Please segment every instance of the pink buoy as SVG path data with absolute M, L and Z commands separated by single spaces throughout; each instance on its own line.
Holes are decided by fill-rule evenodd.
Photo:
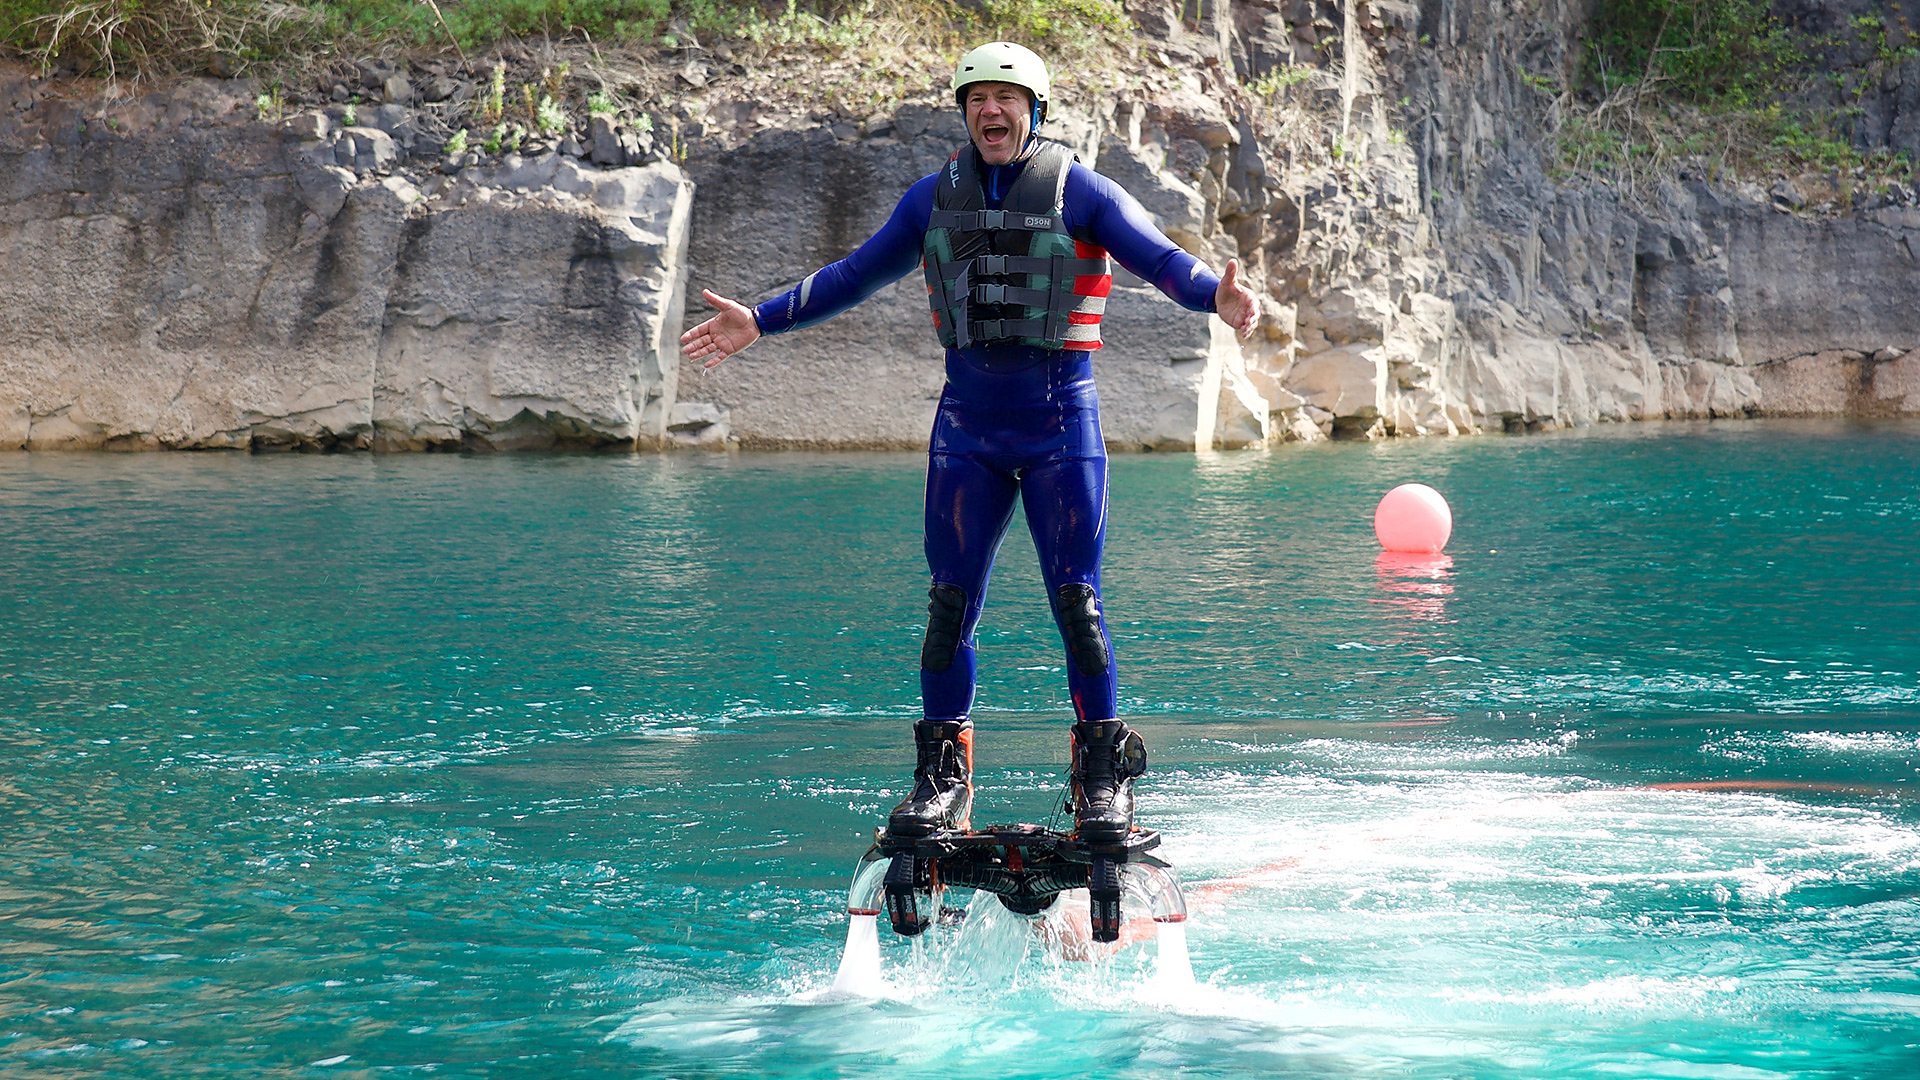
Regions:
M 1374 528 L 1377 539 L 1386 551 L 1435 555 L 1441 552 L 1450 537 L 1452 521 L 1450 508 L 1438 491 L 1424 484 L 1410 483 L 1395 487 L 1381 499 L 1374 516 Z

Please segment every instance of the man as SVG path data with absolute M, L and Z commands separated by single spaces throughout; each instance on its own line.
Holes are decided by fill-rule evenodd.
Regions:
M 884 226 L 851 255 L 811 274 L 793 289 L 753 308 L 703 289 L 717 315 L 682 335 L 683 355 L 713 367 L 768 334 L 824 322 L 922 264 L 938 337 L 946 349 L 946 381 L 933 425 L 925 502 L 925 548 L 933 582 L 921 660 L 924 718 L 915 725 L 915 787 L 889 816 L 889 833 L 910 838 L 968 825 L 972 799 L 972 709 L 976 674 L 974 637 L 992 565 L 1018 497 L 1023 504 L 1068 660 L 1068 683 L 1076 719 L 1071 732 L 1072 793 L 1078 834 L 1089 843 L 1118 843 L 1132 827 L 1134 777 L 1145 771 L 1144 745 L 1116 716 L 1116 681 L 1099 589 L 1107 495 L 1107 465 L 1090 362 L 1110 285 L 1108 254 L 1190 310 L 1216 312 L 1244 338 L 1254 330 L 1258 308 L 1233 259 L 1220 278 L 1165 237 L 1131 196 L 1036 133 L 1047 114 L 1051 78 L 1039 57 L 1017 44 L 992 41 L 963 56 L 951 84 L 970 138 L 943 169 L 911 185 Z

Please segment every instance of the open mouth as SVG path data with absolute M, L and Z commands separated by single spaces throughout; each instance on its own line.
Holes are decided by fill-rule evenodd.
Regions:
M 981 128 L 981 136 L 984 143 L 995 144 L 1005 140 L 1010 135 L 1010 129 L 1005 125 L 986 125 Z

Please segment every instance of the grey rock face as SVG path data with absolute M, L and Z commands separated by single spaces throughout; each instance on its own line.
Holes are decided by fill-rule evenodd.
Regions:
M 590 121 L 591 144 L 590 159 L 596 164 L 604 166 L 616 166 L 625 164 L 625 154 L 611 118 L 604 115 L 594 115 Z
M 1762 415 L 1793 416 L 1842 414 L 1869 417 L 1911 415 L 1920 410 L 1920 350 L 1898 354 L 1889 349 L 1870 354 L 1853 350 L 1831 350 L 1779 360 L 1754 367 L 1753 374 L 1764 402 Z
M 372 414 L 375 448 L 408 449 L 478 444 L 503 449 L 575 444 L 658 445 L 665 441 L 675 379 L 684 272 L 682 268 L 691 191 L 676 168 L 661 164 L 638 170 L 575 171 L 586 188 L 581 198 L 544 191 L 527 198 L 514 194 L 513 175 L 529 166 L 467 171 L 428 213 L 408 217 L 398 230 L 394 268 L 373 375 Z
M 1513 67 L 1474 61 L 1495 56 L 1520 57 L 1527 70 L 1552 75 L 1569 71 L 1586 10 L 1577 4 L 1549 0 L 1530 17 L 1516 5 L 1443 0 L 1422 8 L 1420 25 L 1435 47 L 1415 52 L 1407 86 L 1411 103 L 1427 118 L 1412 132 L 1424 204 L 1431 208 L 1463 337 L 1455 343 L 1457 386 L 1477 427 L 1516 430 L 1645 418 L 1726 416 L 1805 411 L 1818 403 L 1839 413 L 1869 408 L 1841 385 L 1852 373 L 1842 365 L 1789 360 L 1837 349 L 1865 350 L 1920 345 L 1920 305 L 1888 301 L 1920 291 L 1920 232 L 1891 199 L 1872 212 L 1822 219 L 1797 215 L 1813 200 L 1796 182 L 1782 181 L 1770 190 L 1722 190 L 1696 180 L 1669 184 L 1644 205 L 1631 208 L 1602 185 L 1554 185 L 1540 170 L 1544 103 Z M 1809 0 L 1799 8 L 1849 20 L 1847 3 Z
M 201 87 L 146 104 L 157 118 L 186 111 L 196 122 L 80 143 L 51 139 L 45 123 L 16 129 L 0 142 L 0 446 L 20 448 L 157 447 L 664 446 L 674 389 L 691 187 L 675 166 L 592 171 L 576 178 L 579 193 L 510 191 L 491 170 L 478 169 L 425 191 L 400 176 L 379 177 L 393 140 L 376 129 L 350 129 L 357 171 L 334 164 L 336 147 L 250 120 L 244 94 L 222 99 Z
M 752 304 L 783 291 L 817 268 L 848 254 L 882 224 L 905 188 L 943 162 L 953 144 L 932 136 L 885 149 L 838 141 L 828 129 L 770 130 L 722 157 L 696 160 L 688 168 L 700 194 L 693 204 L 689 252 L 691 295 L 704 288 Z M 732 434 L 747 447 L 906 447 L 924 444 L 942 379 L 940 353 L 933 341 L 924 285 L 912 274 L 817 330 L 766 337 L 704 378 L 685 380 L 678 401 L 711 405 L 728 413 Z M 712 314 L 697 299 L 686 316 L 690 324 Z

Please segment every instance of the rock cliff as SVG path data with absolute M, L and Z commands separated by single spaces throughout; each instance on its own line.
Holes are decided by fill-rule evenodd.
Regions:
M 336 104 L 265 123 L 243 84 L 193 80 L 126 101 L 0 70 L 0 447 L 439 447 L 557 446 L 909 447 L 922 445 L 941 374 L 917 277 L 893 285 L 825 328 L 767 339 L 707 376 L 683 377 L 674 350 L 690 286 L 757 302 L 846 253 L 880 224 L 905 186 L 938 166 L 965 135 L 939 90 L 864 118 L 777 111 L 701 68 L 674 108 L 675 144 L 607 121 L 527 157 L 448 152 L 406 78 L 370 76 L 368 117 Z M 1849 195 L 1833 177 L 1787 177 L 1770 189 L 1681 174 L 1635 199 L 1597 182 L 1549 178 L 1546 146 L 1556 105 L 1538 86 L 1571 78 L 1589 15 L 1583 0 L 1253 0 L 1230 4 L 1132 0 L 1144 62 L 1117 91 L 1064 96 L 1047 131 L 1137 196 L 1173 239 L 1215 265 L 1241 257 L 1263 295 L 1263 331 L 1247 343 L 1119 273 L 1098 363 L 1106 436 L 1115 449 L 1229 447 L 1319 438 L 1528 430 L 1663 417 L 1808 414 L 1913 415 L 1920 405 L 1920 214 L 1912 186 Z M 1902 61 L 1863 94 L 1860 138 L 1912 151 L 1920 62 Z M 1789 15 L 1807 22 L 1852 18 L 1860 0 L 1794 0 Z
M 1549 182 L 1542 169 L 1541 122 L 1548 106 L 1527 76 L 1567 83 L 1573 74 L 1587 5 L 1567 0 L 1467 2 L 1421 4 L 1404 87 L 1412 122 L 1407 145 L 1449 269 L 1441 286 L 1459 324 L 1457 391 L 1478 426 L 1533 427 L 1643 418 L 1903 412 L 1914 390 L 1905 356 L 1920 344 L 1920 306 L 1889 300 L 1920 285 L 1920 218 L 1912 186 L 1808 214 L 1795 186 L 1834 186 L 1831 177 L 1800 178 L 1767 193 L 1750 184 L 1721 187 L 1684 171 L 1643 202 L 1629 203 L 1603 184 Z M 1374 55 L 1392 57 L 1398 49 L 1391 41 Z M 1384 95 L 1400 89 L 1388 80 L 1378 83 Z M 1802 1 L 1798 8 L 1849 6 Z
M 677 167 L 663 163 L 604 171 L 561 158 L 504 162 L 455 175 L 401 172 L 395 138 L 376 128 L 336 129 L 318 113 L 277 125 L 258 122 L 250 90 L 206 79 L 127 101 L 75 100 L 17 74 L 0 88 L 0 446 L 33 448 L 280 447 L 403 449 L 664 443 L 674 396 L 692 187 Z

